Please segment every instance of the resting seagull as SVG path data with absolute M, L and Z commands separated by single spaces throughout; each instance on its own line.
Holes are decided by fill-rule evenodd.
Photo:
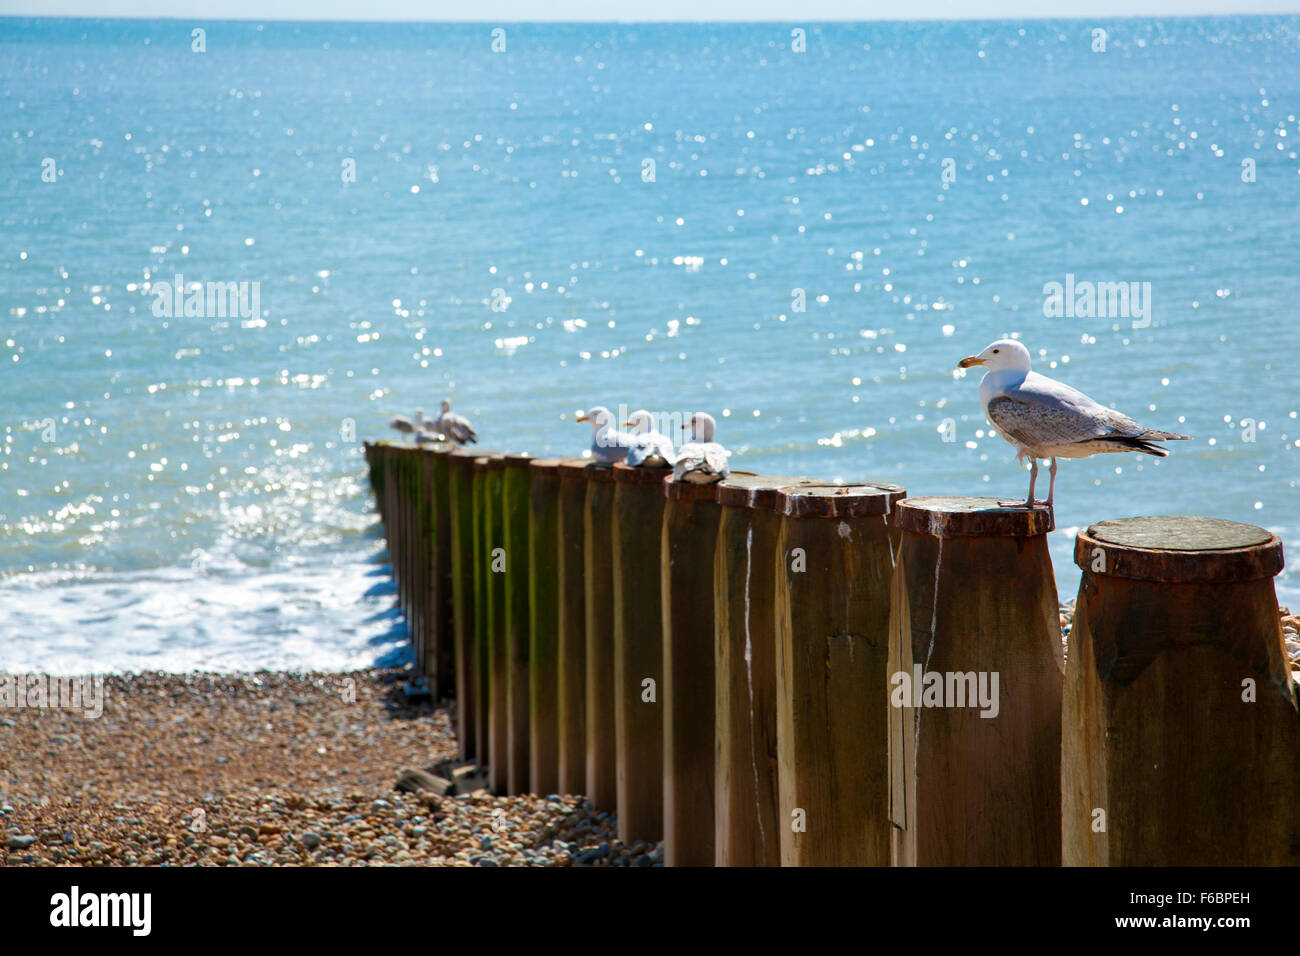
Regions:
M 729 476 L 728 453 L 722 445 L 713 441 L 716 425 L 712 415 L 700 412 L 694 414 L 684 429 L 691 428 L 691 438 L 678 449 L 673 480 L 701 484 L 714 483 Z
M 460 445 L 477 442 L 477 436 L 468 419 L 461 415 L 451 412 L 451 403 L 444 399 L 441 403 L 441 416 L 436 422 L 432 423 L 432 429 Z
M 591 451 L 593 457 L 596 461 L 606 465 L 612 465 L 626 459 L 632 442 L 632 436 L 613 427 L 615 420 L 610 411 L 603 406 L 594 406 L 585 414 L 578 417 L 577 422 L 590 422 L 593 428 Z
M 1102 453 L 1139 452 L 1166 458 L 1169 451 L 1153 442 L 1190 439 L 1187 435 L 1147 429 L 1128 416 L 1103 406 L 1072 387 L 1031 371 L 1030 353 L 1022 343 L 1004 338 L 991 344 L 978 355 L 962 359 L 958 366 L 965 369 L 979 364 L 988 370 L 980 385 L 980 396 L 987 418 L 1001 436 L 1016 448 L 1019 461 L 1029 456 L 1032 462 L 1029 492 L 1025 501 L 1013 503 L 1019 507 L 1052 506 L 1058 458 L 1083 458 Z M 1039 458 L 1051 458 L 1049 494 L 1045 502 L 1033 499 Z
M 625 425 L 633 429 L 631 444 L 627 454 L 626 464 L 633 467 L 670 467 L 675 465 L 676 457 L 671 440 L 653 428 L 653 417 L 646 409 L 639 409 L 631 414 Z

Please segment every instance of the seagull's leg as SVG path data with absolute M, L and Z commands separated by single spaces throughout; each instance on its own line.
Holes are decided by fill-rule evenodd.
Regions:
M 1053 505 L 1054 495 L 1054 486 L 1058 469 L 1057 460 L 1054 456 L 1051 461 L 1049 473 L 1050 473 L 1049 494 L 1045 503 L 1050 509 Z
M 1009 501 L 998 501 L 999 505 L 1003 507 L 1018 507 L 1031 508 L 1035 505 L 1034 495 L 1034 491 L 1038 470 L 1037 458 L 1031 458 L 1031 476 L 1028 495 L 1026 500 L 1013 502 Z

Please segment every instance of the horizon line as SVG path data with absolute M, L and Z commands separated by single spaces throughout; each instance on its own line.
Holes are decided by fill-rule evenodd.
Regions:
M 890 23 L 976 22 L 1029 22 L 1098 20 L 1121 21 L 1144 20 L 1160 21 L 1203 18 L 1239 19 L 1274 17 L 1300 17 L 1300 2 L 1295 10 L 1242 12 L 1237 10 L 1219 12 L 1142 14 L 1070 14 L 1001 16 L 922 15 L 910 17 L 832 18 L 828 19 L 766 18 L 743 19 L 726 17 L 715 19 L 593 19 L 559 17 L 543 20 L 498 18 L 492 19 L 444 19 L 341 17 L 324 18 L 269 16 L 265 17 L 122 14 L 103 16 L 80 14 L 14 13 L 0 12 L 0 22 L 7 20 L 166 21 L 190 22 L 207 21 L 235 23 L 316 23 L 470 25 L 492 26 L 504 23 L 543 26 L 551 24 L 582 25 L 631 25 L 789 24 L 796 25 Z

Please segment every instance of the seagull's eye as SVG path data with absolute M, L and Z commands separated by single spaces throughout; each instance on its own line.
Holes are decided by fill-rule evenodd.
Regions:
M 993 352 L 993 354 L 998 354 L 999 352 L 999 350 L 998 349 L 994 349 Z

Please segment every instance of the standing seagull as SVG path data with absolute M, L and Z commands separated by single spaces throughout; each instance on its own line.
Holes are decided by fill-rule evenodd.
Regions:
M 1190 439 L 1187 435 L 1147 429 L 1128 416 L 1103 406 L 1072 387 L 1032 371 L 1029 350 L 1019 342 L 1005 339 L 993 342 L 978 355 L 962 358 L 958 367 L 984 366 L 987 370 L 980 387 L 980 396 L 987 418 L 1001 436 L 1016 448 L 1019 461 L 1028 456 L 1032 462 L 1029 492 L 1025 501 L 1016 506 L 1052 505 L 1058 458 L 1084 458 L 1100 453 L 1139 452 L 1166 458 L 1169 451 L 1153 442 Z M 1045 502 L 1033 499 L 1039 458 L 1051 458 L 1049 494 Z
M 722 445 L 713 441 L 716 423 L 711 415 L 698 411 L 682 429 L 691 429 L 691 438 L 678 449 L 673 480 L 701 484 L 713 483 L 724 479 L 729 476 L 728 453 Z
M 646 409 L 639 409 L 631 414 L 625 425 L 633 428 L 632 442 L 627 455 L 627 465 L 634 467 L 670 467 L 675 465 L 676 459 L 671 440 L 653 428 L 653 417 Z
M 611 465 L 626 459 L 632 442 L 632 436 L 613 427 L 615 420 L 611 412 L 603 406 L 594 406 L 585 414 L 578 417 L 576 422 L 590 422 L 593 428 L 591 451 L 593 458 L 602 464 Z
M 477 442 L 477 436 L 468 419 L 461 415 L 451 412 L 451 403 L 444 399 L 441 403 L 441 416 L 433 425 L 433 430 L 445 436 L 459 445 Z

